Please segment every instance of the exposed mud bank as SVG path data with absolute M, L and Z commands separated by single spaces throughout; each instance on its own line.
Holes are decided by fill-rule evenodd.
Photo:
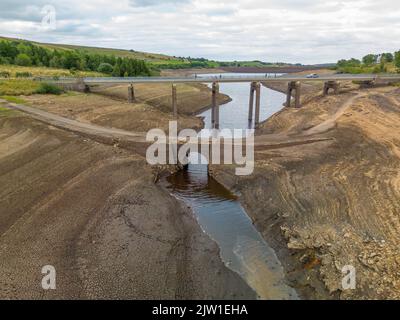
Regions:
M 65 131 L 35 120 L 19 112 L 0 109 L 0 182 L 3 187 L 0 192 L 0 297 L 4 299 L 239 299 L 255 299 L 255 294 L 239 276 L 225 267 L 220 258 L 218 247 L 200 228 L 190 210 L 155 184 L 157 170 L 148 166 L 142 156 L 114 145 L 104 144 L 75 132 Z M 42 267 L 49 264 L 55 266 L 57 273 L 57 291 L 45 291 L 41 289 Z
M 396 299 L 400 296 L 399 223 L 400 218 L 398 176 L 400 166 L 399 147 L 400 93 L 398 89 L 388 87 L 314 99 L 298 110 L 286 108 L 262 125 L 260 132 L 268 142 L 268 135 L 273 133 L 281 136 L 283 141 L 291 137 L 307 140 L 311 137 L 327 139 L 312 143 L 307 143 L 277 148 L 257 148 L 255 173 L 248 177 L 236 177 L 231 166 L 212 166 L 213 177 L 238 195 L 241 202 L 263 236 L 276 251 L 286 271 L 288 280 L 305 299 Z M 348 265 L 355 266 L 357 274 L 357 285 L 355 290 L 344 290 L 342 286 L 342 268 Z

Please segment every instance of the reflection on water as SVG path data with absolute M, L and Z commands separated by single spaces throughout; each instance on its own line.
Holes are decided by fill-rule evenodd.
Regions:
M 187 168 L 167 178 L 169 188 L 171 193 L 191 206 L 202 228 L 219 246 L 222 260 L 232 270 L 240 274 L 262 299 L 297 299 L 297 293 L 285 283 L 283 269 L 274 251 L 268 245 L 255 228 L 234 194 L 229 191 L 208 175 L 207 165 L 195 164 L 190 164 Z M 227 128 L 232 129 L 246 129 L 247 123 L 248 101 L 244 105 L 243 100 L 248 100 L 249 92 L 249 84 L 221 84 L 221 92 L 229 94 L 234 101 L 220 108 L 221 129 Z M 284 95 L 268 93 L 262 102 L 265 107 L 261 113 L 261 119 L 264 120 L 281 109 L 284 99 Z M 210 111 L 207 111 L 201 115 L 207 118 Z M 189 158 L 193 161 L 197 155 L 191 154 Z M 209 127 L 210 121 L 206 121 L 206 128 Z M 275 102 L 272 97 L 276 98 Z
M 203 229 L 219 245 L 222 260 L 231 269 L 240 274 L 262 299 L 297 299 L 296 292 L 285 284 L 282 267 L 272 248 L 270 248 L 255 228 L 234 194 L 222 186 L 214 179 L 207 174 L 207 165 L 189 165 L 187 169 L 179 172 L 167 178 L 170 192 L 190 205 Z
M 250 83 L 220 83 L 220 92 L 226 94 L 232 98 L 232 101 L 226 104 L 220 106 L 220 129 L 244 129 L 249 128 L 248 117 L 250 87 Z M 284 94 L 261 86 L 260 120 L 263 121 L 267 119 L 282 108 L 283 103 L 287 97 Z M 205 129 L 211 129 L 211 110 L 209 109 L 199 115 L 204 118 L 205 124 Z M 260 74 L 237 74 L 227 73 L 222 76 L 239 76 L 244 75 L 249 76 L 254 75 L 260 78 Z M 209 74 L 204 75 L 198 75 L 199 78 L 212 76 Z M 250 128 L 254 127 L 254 121 L 250 124 Z

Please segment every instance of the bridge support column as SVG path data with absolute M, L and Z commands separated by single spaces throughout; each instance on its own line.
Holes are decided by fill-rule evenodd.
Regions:
M 255 86 L 256 96 L 256 100 L 255 117 L 255 128 L 257 128 L 259 127 L 260 119 L 260 113 L 261 95 L 261 85 L 258 81 Z
M 176 119 L 178 117 L 177 98 L 177 88 L 176 84 L 172 84 L 172 105 L 173 115 Z
M 219 89 L 219 85 L 217 82 L 213 82 L 212 87 L 212 108 L 211 113 L 212 113 L 211 117 L 212 121 L 212 128 L 219 129 L 219 108 L 218 99 Z
M 250 90 L 249 105 L 248 120 L 250 124 L 251 124 L 253 120 L 253 116 L 254 100 L 254 96 L 256 85 L 255 81 L 254 83 L 253 81 L 250 86 Z
M 256 90 L 256 83 L 254 82 L 253 81 L 250 85 L 250 89 L 249 106 L 249 123 L 251 123 L 253 122 L 253 118 L 254 102 L 254 93 Z
M 90 91 L 90 86 L 85 83 L 83 78 L 78 78 L 76 85 L 76 89 L 74 89 L 80 92 L 89 93 Z
M 133 85 L 131 84 L 128 88 L 128 103 L 134 103 L 135 101 L 135 94 Z
M 286 105 L 287 107 L 291 107 L 292 94 L 294 90 L 295 92 L 295 96 L 294 94 L 295 102 L 295 108 L 300 108 L 301 106 L 301 83 L 298 81 L 293 81 L 288 83 L 287 98 Z
M 325 96 L 328 95 L 329 91 L 329 89 L 333 89 L 335 95 L 339 94 L 340 83 L 337 81 L 328 81 L 324 83 L 323 95 Z

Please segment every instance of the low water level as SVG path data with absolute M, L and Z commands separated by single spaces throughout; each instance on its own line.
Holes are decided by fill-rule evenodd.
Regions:
M 253 122 L 249 127 L 248 118 L 249 101 L 250 91 L 250 83 L 220 83 L 220 92 L 232 97 L 232 101 L 226 104 L 220 106 L 220 129 L 244 129 L 255 126 Z M 282 106 L 286 99 L 285 95 L 279 92 L 261 86 L 260 120 L 264 121 L 277 112 L 281 110 Z M 205 125 L 205 129 L 211 129 L 211 109 L 210 109 L 200 114 L 201 117 L 204 117 Z M 229 77 L 254 76 L 259 77 L 263 74 L 242 74 L 226 73 L 221 75 L 223 77 Z M 199 78 L 213 76 L 210 74 L 205 74 L 203 75 L 198 75 Z
M 207 174 L 207 165 L 190 164 L 187 168 L 167 178 L 169 188 L 171 193 L 182 200 L 192 208 L 202 228 L 219 246 L 222 259 L 227 267 L 241 275 L 246 282 L 252 287 L 261 299 L 297 299 L 297 293 L 285 283 L 283 269 L 273 249 L 265 242 L 240 204 L 237 197 Z M 227 94 L 232 98 L 231 103 L 221 106 L 220 115 L 221 129 L 248 129 L 248 104 L 250 85 L 245 83 L 222 83 L 220 87 L 220 92 Z M 281 109 L 285 99 L 284 95 L 265 88 L 262 88 L 262 100 L 260 116 L 261 120 L 265 120 L 273 114 Z M 205 118 L 205 127 L 210 129 L 210 110 L 199 115 Z M 192 160 L 198 155 L 190 154 Z

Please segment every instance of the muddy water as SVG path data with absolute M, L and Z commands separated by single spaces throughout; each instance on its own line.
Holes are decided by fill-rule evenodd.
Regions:
M 207 174 L 207 165 L 190 164 L 187 168 L 167 178 L 168 188 L 173 195 L 182 200 L 192 208 L 202 228 L 219 246 L 222 259 L 227 267 L 241 275 L 246 282 L 252 287 L 261 299 L 298 299 L 296 292 L 285 283 L 283 269 L 273 249 L 265 242 L 240 204 L 236 196 Z M 221 129 L 227 128 L 234 129 L 246 129 L 249 125 L 247 120 L 249 89 L 249 84 L 220 84 L 220 91 L 227 94 L 232 98 L 232 102 L 222 106 L 220 111 Z M 262 121 L 281 109 L 286 96 L 263 87 L 263 96 L 261 114 Z M 209 110 L 199 115 L 205 118 L 205 127 L 210 128 Z M 191 154 L 189 158 L 193 160 L 199 155 Z

